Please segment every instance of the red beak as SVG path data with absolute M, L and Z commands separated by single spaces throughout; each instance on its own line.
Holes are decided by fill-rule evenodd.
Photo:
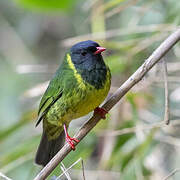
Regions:
M 97 50 L 93 53 L 96 54 L 94 55 L 99 54 L 107 49 L 103 47 L 96 47 Z

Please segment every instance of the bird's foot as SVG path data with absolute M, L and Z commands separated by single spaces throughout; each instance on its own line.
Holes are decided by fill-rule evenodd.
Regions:
M 74 141 L 78 143 L 80 141 L 78 139 L 74 138 L 72 138 L 68 135 L 66 135 L 66 141 L 71 147 L 74 152 L 75 148 L 75 145 L 73 141 Z
M 99 114 L 103 120 L 104 119 L 106 118 L 105 115 L 109 112 L 103 108 L 97 107 L 96 107 L 94 111 L 94 114 Z
M 66 142 L 70 145 L 73 151 L 75 150 L 75 145 L 73 141 L 74 141 L 78 143 L 80 141 L 78 139 L 70 137 L 67 131 L 65 124 L 64 125 L 64 129 L 66 138 Z

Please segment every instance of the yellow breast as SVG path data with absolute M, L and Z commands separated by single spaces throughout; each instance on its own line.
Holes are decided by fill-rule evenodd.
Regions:
M 85 98 L 78 103 L 75 109 L 76 109 L 76 116 L 80 117 L 85 115 L 92 111 L 102 103 L 106 97 L 109 91 L 110 87 L 110 79 L 107 78 L 106 82 L 103 87 L 102 89 L 96 89 L 90 85 L 87 85 L 86 90 L 84 90 Z
M 67 54 L 67 61 L 69 65 L 69 66 L 73 71 L 73 73 L 78 83 L 77 82 L 77 86 L 73 91 L 73 98 L 71 103 L 71 107 L 63 118 L 65 122 L 78 118 L 87 114 L 92 111 L 102 103 L 106 97 L 109 91 L 111 82 L 111 75 L 109 69 L 107 70 L 106 79 L 104 83 L 102 88 L 98 89 L 95 88 L 95 87 L 88 83 L 83 80 L 80 74 L 79 75 L 71 60 L 71 58 L 69 54 Z

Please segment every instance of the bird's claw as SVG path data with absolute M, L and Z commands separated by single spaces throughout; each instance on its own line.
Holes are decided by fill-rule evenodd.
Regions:
M 65 123 L 64 125 L 64 130 L 66 138 L 66 142 L 70 145 L 73 151 L 75 150 L 75 145 L 73 141 L 77 142 L 78 144 L 79 140 L 75 138 L 71 138 L 68 133 L 67 130 Z
M 72 138 L 68 135 L 67 134 L 66 139 L 67 143 L 70 145 L 73 151 L 75 150 L 75 145 L 73 141 L 77 142 L 78 144 L 79 140 L 75 138 Z
M 96 109 L 95 107 L 94 114 L 99 114 L 100 115 L 102 119 L 103 119 L 107 118 L 104 116 L 109 112 L 103 108 L 97 107 Z

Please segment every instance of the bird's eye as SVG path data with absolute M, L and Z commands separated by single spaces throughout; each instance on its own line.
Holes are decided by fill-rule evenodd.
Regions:
M 88 53 L 84 51 L 85 52 L 81 52 L 81 55 L 84 56 Z

